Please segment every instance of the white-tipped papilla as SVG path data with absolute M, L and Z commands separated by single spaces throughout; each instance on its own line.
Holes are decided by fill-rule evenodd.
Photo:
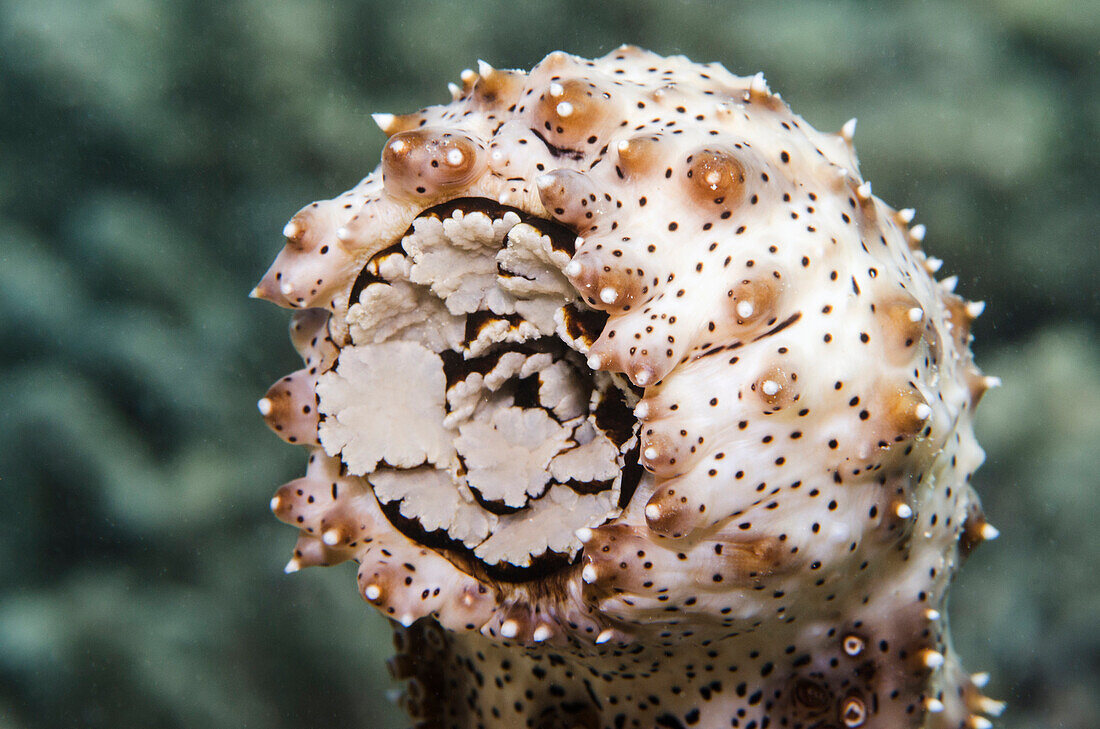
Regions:
M 477 63 L 479 75 L 483 78 L 489 78 L 495 71 L 494 67 L 482 59 L 478 59 Z
M 993 725 L 991 721 L 985 717 L 977 715 L 971 715 L 968 720 L 968 724 L 971 729 L 992 729 Z
M 928 712 L 935 714 L 942 713 L 945 709 L 945 705 L 939 700 L 933 697 L 930 697 L 925 700 L 925 707 Z
M 932 409 L 927 403 L 918 403 L 914 409 L 914 413 L 918 420 L 926 420 L 932 415 Z
M 641 400 L 635 407 L 633 412 L 634 416 L 640 420 L 646 419 L 650 413 L 650 403 Z
M 595 644 L 602 644 L 606 643 L 611 640 L 615 632 L 611 629 L 603 629 L 597 636 L 595 640 Z
M 283 229 L 282 233 L 284 237 L 289 239 L 294 238 L 298 235 L 299 229 L 296 221 L 292 220 L 287 222 Z
M 592 564 L 586 564 L 582 571 L 582 578 L 585 583 L 592 584 L 597 580 L 598 576 L 597 570 L 595 568 Z
M 857 124 L 857 118 L 852 118 L 845 122 L 841 129 L 841 134 L 842 138 L 849 142 L 853 140 Z
M 391 113 L 372 113 L 371 116 L 374 121 L 381 131 L 388 134 L 395 121 L 395 115 Z
M 658 505 L 654 504 L 647 504 L 644 511 L 647 518 L 651 520 L 658 520 L 661 516 L 661 511 Z
M 290 559 L 284 567 L 284 573 L 289 574 L 294 573 L 300 570 L 301 564 L 297 557 Z
M 991 524 L 986 523 L 981 526 L 981 536 L 984 540 L 989 541 L 995 540 L 1000 534 L 999 530 Z
M 902 519 L 909 519 L 913 514 L 913 510 L 908 504 L 900 503 L 895 507 L 895 512 L 898 517 Z
M 544 624 L 540 624 L 533 632 L 532 637 L 535 642 L 543 642 L 551 637 L 552 631 L 548 625 Z
M 574 277 L 581 273 L 583 267 L 579 261 L 573 260 L 568 263 L 564 269 L 565 276 Z
M 870 181 L 866 181 L 857 187 L 856 192 L 858 197 L 863 200 L 869 200 L 872 196 L 872 189 Z
M 926 233 L 926 226 L 922 224 L 917 224 L 909 231 L 909 235 L 912 240 L 919 243 L 924 240 Z
M 925 269 L 930 273 L 935 273 L 939 271 L 943 264 L 943 260 L 935 257 L 928 257 L 925 262 Z
M 934 650 L 924 650 L 922 656 L 922 662 L 927 668 L 935 670 L 943 666 L 945 661 L 943 654 Z
M 971 681 L 975 687 L 980 689 L 984 688 L 988 685 L 990 678 L 990 674 L 987 672 L 976 672 L 970 676 Z
M 924 312 L 922 308 L 918 307 L 913 307 L 908 310 L 907 315 L 911 322 L 916 323 L 922 320 L 924 316 Z
M 982 712 L 991 716 L 1001 716 L 1006 708 L 1006 702 L 997 700 L 985 696 L 981 696 L 978 701 L 979 708 Z
M 270 510 L 274 512 L 280 508 L 281 504 L 281 500 L 280 496 L 276 495 L 269 501 Z
M 606 304 L 611 304 L 615 302 L 618 296 L 617 290 L 614 287 L 608 286 L 601 289 L 599 293 L 599 297 L 602 302 Z
M 574 531 L 574 534 L 582 544 L 587 544 L 593 538 L 593 532 L 591 528 L 583 527 Z
M 514 619 L 508 619 L 503 622 L 500 628 L 500 633 L 502 637 L 509 638 L 514 638 L 518 633 L 519 624 Z
M 776 395 L 780 389 L 779 383 L 773 380 L 766 380 L 762 385 L 762 390 L 765 395 L 772 396 Z
M 968 316 L 972 319 L 978 318 L 985 310 L 985 301 L 971 301 L 966 304 L 966 311 Z
M 335 546 L 341 541 L 341 533 L 339 529 L 335 528 L 332 528 L 325 531 L 322 536 L 322 541 L 329 546 Z
M 924 614 L 926 619 L 930 621 L 936 621 L 940 619 L 941 615 L 940 611 L 930 608 L 926 609 Z
M 289 296 L 293 294 L 294 289 L 292 284 L 288 282 L 284 282 L 280 288 L 281 293 L 285 296 Z
M 456 167 L 464 163 L 465 158 L 464 154 L 460 149 L 454 148 L 447 152 L 446 159 L 447 164 Z
M 898 217 L 903 223 L 908 224 L 914 219 L 915 215 L 915 210 L 912 208 L 905 208 L 897 212 Z
M 574 111 L 573 105 L 570 102 L 564 101 L 557 104 L 555 111 L 559 117 L 566 118 L 572 115 Z
M 647 460 L 652 461 L 659 457 L 659 452 L 654 446 L 649 446 L 644 449 L 643 455 Z M 648 509 L 653 507 L 659 515 L 659 510 L 654 504 L 647 508 L 647 516 L 648 514 Z
M 590 354 L 587 359 L 587 364 L 590 369 L 594 371 L 599 370 L 602 364 L 601 358 L 599 354 Z
M 273 412 L 273 404 L 271 400 L 265 397 L 258 400 L 257 407 L 262 416 L 267 417 Z
M 549 95 L 554 98 L 558 98 L 564 94 L 564 87 L 559 83 L 555 82 L 550 84 L 549 89 Z
M 953 292 L 957 286 L 958 280 L 957 275 L 953 275 L 944 279 L 939 282 L 940 286 L 947 292 Z
M 736 311 L 738 316 L 744 319 L 750 317 L 754 312 L 754 306 L 751 301 L 743 300 L 736 305 Z
M 381 589 L 378 585 L 370 584 L 365 588 L 364 593 L 366 599 L 373 601 L 379 599 L 382 593 Z

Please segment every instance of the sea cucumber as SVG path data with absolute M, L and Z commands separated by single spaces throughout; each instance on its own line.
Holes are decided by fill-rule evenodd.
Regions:
M 981 374 L 969 353 L 970 325 L 983 306 L 954 295 L 955 278 L 933 279 L 940 262 L 921 251 L 925 227 L 877 198 L 860 174 L 853 146 L 854 120 L 834 134 L 817 132 L 756 77 L 625 46 L 596 61 L 554 52 L 528 73 L 480 65 L 451 86 L 452 102 L 404 115 L 375 115 L 388 138 L 380 165 L 348 193 L 304 207 L 285 226 L 286 245 L 252 294 L 295 310 L 290 334 L 305 367 L 277 382 L 258 405 L 271 428 L 310 452 L 306 474 L 278 489 L 271 510 L 300 533 L 287 571 L 354 560 L 361 595 L 395 623 L 394 676 L 408 680 L 402 703 L 412 717 L 431 727 L 728 727 L 986 728 L 1004 705 L 980 694 L 984 676 L 964 674 L 947 632 L 944 595 L 966 553 L 995 534 L 969 482 L 984 456 L 971 431 L 973 408 L 996 379 Z

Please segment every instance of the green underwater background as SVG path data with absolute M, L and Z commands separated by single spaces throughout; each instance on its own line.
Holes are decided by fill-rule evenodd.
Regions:
M 393 729 L 407 723 L 387 700 L 389 632 L 384 620 L 358 598 L 351 566 L 283 575 L 295 537 L 266 507 L 275 487 L 303 472 L 306 455 L 269 433 L 254 405 L 270 383 L 299 366 L 287 336 L 288 313 L 246 296 L 282 245 L 280 230 L 299 206 L 347 190 L 377 164 L 383 139 L 368 113 L 406 111 L 450 100 L 445 86 L 480 57 L 496 66 L 529 68 L 551 50 L 601 56 L 624 42 L 722 64 L 741 75 L 762 71 L 795 111 L 824 131 L 855 117 L 862 170 L 879 197 L 896 207 L 914 207 L 929 230 L 924 247 L 960 279 L 959 293 L 989 303 L 974 329 L 977 362 L 1005 382 L 978 409 L 977 432 L 989 458 L 975 479 L 989 518 L 1003 534 L 970 557 L 952 591 L 950 618 L 965 666 L 993 674 L 988 693 L 1010 704 L 998 727 L 1092 729 L 1100 724 L 1100 67 L 1100 7 L 1089 0 L 992 0 L 879 3 L 843 2 L 556 1 L 371 2 L 308 0 L 0 0 L 0 729 L 122 728 Z

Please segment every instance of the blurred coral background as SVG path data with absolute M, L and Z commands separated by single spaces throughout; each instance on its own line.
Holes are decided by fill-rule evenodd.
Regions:
M 553 49 L 600 56 L 623 42 L 724 64 L 737 74 L 764 71 L 771 86 L 814 126 L 829 131 L 855 115 L 862 169 L 879 197 L 897 207 L 913 207 L 929 229 L 925 248 L 960 277 L 960 293 L 989 303 L 974 332 L 978 362 L 1005 381 L 979 408 L 978 433 L 989 459 L 976 478 L 989 517 L 1003 535 L 969 559 L 952 593 L 951 620 L 967 668 L 992 672 L 990 694 L 1010 702 L 1000 727 L 1092 729 L 1100 715 L 1100 308 L 1100 55 L 1100 9 L 1090 0 L 858 3 L 755 2 L 354 2 L 350 0 L 0 0 L 0 335 L 0 729 L 400 727 L 403 720 L 386 700 L 389 633 L 383 619 L 356 597 L 352 567 L 282 574 L 295 537 L 267 512 L 274 488 L 304 471 L 304 455 L 269 433 L 253 405 L 271 382 L 297 366 L 286 332 L 288 314 L 246 295 L 281 246 L 281 226 L 302 204 L 346 190 L 376 165 L 383 140 L 368 112 L 403 111 L 450 100 L 444 84 L 481 58 L 499 67 L 529 67 Z

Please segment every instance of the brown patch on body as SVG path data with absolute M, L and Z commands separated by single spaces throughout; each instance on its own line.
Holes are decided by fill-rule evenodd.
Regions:
M 953 293 L 944 293 L 943 300 L 947 313 L 947 318 L 950 324 L 950 332 L 956 343 L 956 347 L 963 348 L 969 346 L 971 326 L 975 319 L 967 309 L 967 300 Z
M 777 322 L 781 299 L 784 288 L 781 276 L 766 274 L 760 276 L 740 279 L 727 291 L 726 298 L 725 315 L 726 329 L 744 339 L 749 339 Z
M 474 85 L 472 98 L 480 105 L 484 107 L 508 107 L 518 99 L 527 77 L 525 73 L 510 70 L 494 69 L 487 74 L 480 76 Z
M 970 502 L 959 536 L 958 549 L 961 560 L 965 560 L 977 546 L 987 540 L 985 530 L 988 523 L 980 503 L 976 499 Z
M 629 255 L 623 251 L 623 257 L 605 256 L 602 251 L 583 249 L 572 260 L 580 266 L 579 272 L 569 276 L 570 281 L 591 308 L 614 313 L 619 313 L 636 308 L 649 294 L 642 291 L 648 287 L 644 270 L 623 261 Z
M 720 549 L 715 550 L 718 555 L 723 584 L 746 585 L 757 584 L 764 577 L 790 570 L 793 566 L 788 550 L 778 538 L 771 536 L 764 536 L 753 539 L 743 540 L 731 540 L 719 542 Z
M 657 167 L 666 152 L 659 135 L 638 135 L 618 143 L 616 150 L 618 157 L 618 168 L 627 178 L 642 177 Z
M 541 94 L 534 110 L 534 119 L 538 133 L 558 148 L 574 149 L 595 143 L 599 139 L 589 142 L 590 137 L 599 137 L 611 109 L 610 95 L 591 82 L 576 78 L 552 80 Z
M 763 373 L 750 385 L 750 389 L 759 399 L 763 405 L 765 413 L 774 413 L 794 405 L 800 398 L 800 393 L 797 385 L 798 375 L 787 367 L 778 365 L 774 365 Z
M 745 196 L 746 182 L 746 168 L 736 156 L 726 150 L 704 149 L 688 156 L 686 176 L 689 182 L 688 189 L 691 199 L 697 204 L 707 209 L 717 206 L 725 210 L 736 208 L 741 204 Z
M 931 414 L 931 410 L 924 398 L 916 389 L 910 386 L 887 389 L 881 399 L 883 415 L 877 422 L 881 425 L 875 434 L 878 446 L 883 447 L 915 437 L 926 425 Z
M 485 166 L 480 146 L 464 133 L 432 128 L 424 128 L 395 134 L 383 149 L 382 162 L 383 183 L 387 192 L 401 197 L 434 198 L 456 192 L 466 187 L 481 174 Z
M 884 336 L 884 348 L 887 359 L 894 364 L 903 364 L 912 360 L 916 355 L 926 327 L 926 313 L 917 300 L 908 294 L 901 293 L 876 304 L 875 313 Z

